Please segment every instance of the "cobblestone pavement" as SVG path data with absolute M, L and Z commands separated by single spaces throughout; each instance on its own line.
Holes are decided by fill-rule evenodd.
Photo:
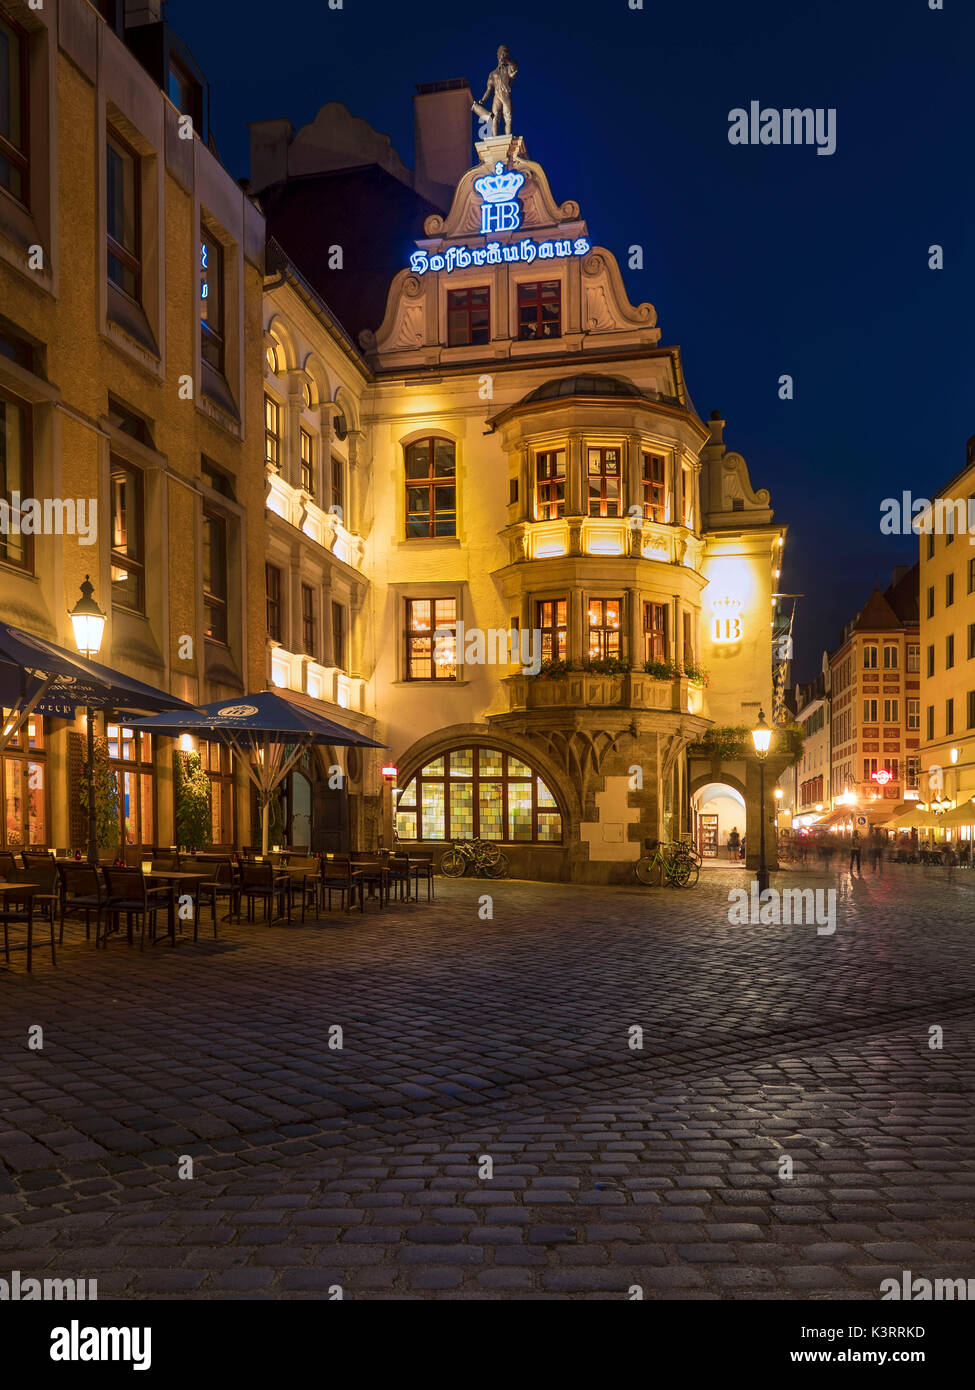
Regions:
M 711 871 L 694 891 L 438 881 L 437 901 L 289 926 L 224 924 L 219 938 L 132 951 L 120 939 L 98 952 L 70 925 L 56 971 L 40 949 L 30 978 L 19 952 L 0 978 L 0 1270 L 98 1279 L 99 1297 L 326 1297 L 334 1284 L 356 1298 L 623 1298 L 638 1284 L 646 1298 L 878 1298 L 880 1281 L 908 1269 L 924 1277 L 975 1277 L 975 1125 L 973 1121 L 975 875 L 891 865 L 879 879 L 786 870 L 774 886 L 835 887 L 839 895 L 836 934 L 820 936 L 814 926 L 729 925 L 728 889 L 748 884 L 739 872 Z M 493 895 L 493 920 L 480 920 L 479 899 Z M 28 1047 L 31 1025 L 43 1027 L 43 1049 Z M 193 1180 L 177 1175 L 183 1155 L 193 1157 Z M 943 1028 L 942 1047 L 931 1048 L 930 1028 Z

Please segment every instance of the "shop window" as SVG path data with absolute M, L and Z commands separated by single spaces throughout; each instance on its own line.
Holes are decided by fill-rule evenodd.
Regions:
M 140 613 L 145 611 L 143 477 L 141 471 L 113 457 L 110 464 L 111 520 L 111 549 L 110 560 L 113 604 Z
M 107 258 L 109 282 L 137 303 L 141 297 L 141 238 L 140 159 L 115 131 L 109 130 L 107 137 L 106 160 L 107 194 Z
M 589 599 L 588 616 L 589 636 L 588 655 L 590 660 L 599 659 L 619 658 L 622 654 L 621 627 L 622 599 Z
M 282 641 L 281 584 L 281 570 L 275 566 L 266 562 L 265 567 L 266 593 L 266 623 L 268 636 L 273 640 Z
M 3 816 L 0 825 L 0 847 L 17 851 L 29 846 L 47 847 L 49 834 L 46 755 L 44 751 L 43 720 L 31 717 L 17 735 L 9 741 L 0 759 L 0 791 L 2 795 Z M 2 710 L 4 724 L 10 711 Z
M 448 346 L 485 345 L 490 341 L 490 291 L 487 286 L 448 291 L 447 311 L 448 319 Z
M 228 637 L 227 599 L 228 593 L 227 543 L 227 519 L 205 510 L 203 521 L 203 573 L 204 629 L 206 637 L 226 644 Z
M 536 604 L 536 622 L 541 634 L 541 660 L 546 661 L 565 661 L 567 657 L 567 616 L 568 604 L 566 599 L 539 600 Z
M 23 498 L 32 496 L 31 433 L 31 415 L 28 407 L 0 392 L 0 495 L 8 509 L 8 524 L 0 529 L 0 562 L 21 570 L 33 572 L 33 534 L 25 535 L 19 530 L 19 511 L 13 508 L 12 496 L 15 491 Z
M 28 35 L 0 12 L 0 186 L 25 206 L 29 199 L 29 142 Z
M 406 600 L 406 625 L 405 629 L 406 651 L 406 679 L 423 681 L 438 680 L 456 680 L 456 600 L 452 598 L 420 598 Z
M 642 455 L 642 498 L 644 518 L 658 522 L 664 522 L 666 514 L 665 481 L 665 461 L 663 457 L 644 451 Z
M 518 335 L 520 340 L 533 340 L 561 337 L 561 285 L 558 280 L 518 285 Z
M 616 448 L 590 447 L 587 452 L 588 500 L 588 515 L 598 517 L 620 517 L 622 503 L 620 450 Z
M 108 724 L 106 730 L 109 764 L 117 778 L 121 840 L 123 847 L 150 846 L 155 843 L 154 796 L 154 773 L 151 735 L 118 725 Z
M 456 484 L 454 443 L 442 438 L 426 438 L 407 445 L 405 454 L 407 537 L 454 536 L 456 532 Z
M 564 516 L 565 506 L 566 456 L 563 449 L 539 452 L 535 458 L 536 520 L 544 521 L 558 519 Z
M 667 636 L 667 605 L 653 602 L 644 602 L 644 659 L 648 662 L 666 662 L 668 649 Z
M 476 747 L 455 749 L 430 761 L 405 787 L 397 802 L 397 835 L 402 840 L 424 840 L 443 841 L 470 837 L 496 841 L 562 843 L 562 819 L 557 800 L 550 788 L 531 766 L 500 750 Z

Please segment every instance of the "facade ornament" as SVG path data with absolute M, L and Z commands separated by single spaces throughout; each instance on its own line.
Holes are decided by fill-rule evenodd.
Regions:
M 508 47 L 503 45 L 497 49 L 497 67 L 489 74 L 485 92 L 480 103 L 474 102 L 471 109 L 485 120 L 492 120 L 492 136 L 499 136 L 502 115 L 505 123 L 505 134 L 512 135 L 512 112 L 511 89 L 514 78 L 518 70 L 518 64 L 511 60 Z M 487 110 L 483 104 L 493 89 L 493 99 L 491 111 Z

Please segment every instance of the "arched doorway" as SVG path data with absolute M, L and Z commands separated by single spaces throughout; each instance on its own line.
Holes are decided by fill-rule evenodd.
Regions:
M 691 802 L 693 812 L 696 845 L 706 863 L 731 862 L 727 847 L 728 836 L 735 830 L 743 840 L 746 827 L 746 805 L 742 792 L 727 782 L 707 782 L 692 793 Z
M 269 831 L 271 843 L 307 848 L 310 853 L 344 853 L 350 848 L 348 779 L 352 772 L 337 761 L 334 748 L 311 747 L 306 750 L 296 766 L 283 781 L 271 803 Z M 260 817 L 256 792 L 252 789 L 252 809 L 253 843 L 260 843 Z M 357 755 L 358 749 L 351 748 L 343 752 Z

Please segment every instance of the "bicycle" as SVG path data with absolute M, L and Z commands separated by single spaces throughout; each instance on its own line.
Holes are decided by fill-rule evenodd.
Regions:
M 507 877 L 510 867 L 509 860 L 497 844 L 480 840 L 457 840 L 443 856 L 440 863 L 440 873 L 450 877 L 461 877 L 466 874 L 468 867 L 472 867 L 474 872 L 489 878 L 496 879 Z
M 649 852 L 638 860 L 635 866 L 635 874 L 638 881 L 649 886 L 661 886 L 665 877 L 674 887 L 692 887 L 697 884 L 700 871 L 699 856 L 683 842 L 668 844 L 657 841 L 648 841 Z

